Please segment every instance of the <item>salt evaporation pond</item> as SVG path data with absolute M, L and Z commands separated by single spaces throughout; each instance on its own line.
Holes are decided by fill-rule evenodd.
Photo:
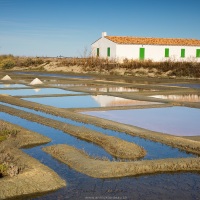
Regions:
M 135 143 L 138 145 L 143 147 L 147 152 L 146 156 L 142 158 L 142 160 L 157 159 L 166 158 L 189 157 L 193 157 L 193 154 L 186 153 L 177 149 L 178 148 L 173 148 L 164 144 L 157 142 L 155 142 L 138 137 L 134 137 L 128 134 L 121 132 L 111 130 L 102 128 L 91 124 L 87 124 L 69 119 L 56 116 L 39 111 L 37 111 L 30 109 L 9 104 L 0 102 L 0 105 L 3 105 L 11 107 L 31 113 L 39 115 L 43 117 L 44 117 L 59 121 L 69 124 L 81 127 L 85 127 L 89 129 L 103 133 L 103 134 L 116 137 L 126 141 Z
M 200 125 L 199 121 L 200 117 L 200 109 L 193 108 L 179 107 L 168 107 L 166 108 L 157 108 L 139 109 L 123 110 L 101 111 L 96 111 L 82 112 L 85 114 L 94 116 L 114 121 L 122 123 L 136 126 L 140 127 L 154 131 L 157 131 L 162 133 L 166 133 L 179 136 L 200 136 Z
M 0 90 L 0 94 L 5 94 L 13 96 L 20 96 L 37 95 L 43 95 L 60 94 L 84 94 L 81 92 L 77 92 L 71 91 L 55 88 L 35 88 L 31 89 L 24 89 L 8 90 L 10 89 L 6 90 Z
M 193 102 L 200 102 L 200 95 L 194 94 L 189 94 L 185 95 L 185 94 L 183 95 L 159 95 L 149 96 L 152 97 L 156 98 L 167 99 L 177 101 Z
M 117 179 L 102 179 L 92 178 L 76 171 L 64 164 L 54 159 L 49 155 L 42 151 L 41 148 L 47 145 L 41 145 L 41 146 L 22 150 L 24 151 L 52 169 L 67 181 L 67 186 L 55 192 L 38 197 L 29 197 L 32 199 L 42 200 L 43 199 L 68 199 L 72 200 L 92 198 L 94 197 L 112 199 L 115 197 L 119 199 L 147 199 L 159 199 L 157 198 L 166 199 L 199 199 L 200 177 L 198 173 L 173 173 L 149 175 L 134 177 L 128 177 Z M 74 144 L 78 148 L 83 148 L 86 144 L 86 151 L 93 152 L 98 150 L 92 147 L 93 144 L 88 144 L 73 137 L 69 136 L 61 131 L 32 122 L 4 113 L 0 113 L 2 119 L 12 123 L 19 124 L 23 127 L 40 133 L 48 137 L 52 138 L 52 142 L 47 144 L 48 145 L 60 143 Z M 101 155 L 100 150 L 97 155 Z M 92 148 L 87 148 L 87 146 L 91 146 Z M 185 155 L 190 156 L 186 152 Z M 160 153 L 156 150 L 158 155 Z
M 98 107 L 121 106 L 140 105 L 158 104 L 160 103 L 154 102 L 141 101 L 126 99 L 118 97 L 109 96 L 105 95 L 98 95 L 94 96 L 90 95 L 85 95 L 87 96 L 73 96 L 57 97 L 53 97 L 33 98 L 22 98 L 25 100 L 34 102 L 42 104 L 56 107 L 61 108 L 83 108 Z
M 29 87 L 27 85 L 21 84 L 0 84 L 0 88 L 16 88 L 25 87 Z

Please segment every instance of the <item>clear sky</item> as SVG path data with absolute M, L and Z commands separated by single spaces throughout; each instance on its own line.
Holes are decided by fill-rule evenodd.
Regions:
M 200 39 L 200 0 L 0 0 L 0 55 L 5 54 L 10 54 L 22 56 L 55 56 L 79 57 L 84 56 L 84 49 L 90 50 L 90 45 L 96 40 L 101 37 L 101 32 L 106 31 L 109 35 L 128 36 L 186 38 L 193 38 Z

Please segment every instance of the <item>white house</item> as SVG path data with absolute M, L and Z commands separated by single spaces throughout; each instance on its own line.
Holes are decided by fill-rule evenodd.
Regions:
M 161 61 L 171 60 L 176 61 L 195 61 L 200 62 L 200 40 L 196 39 L 191 39 L 169 38 L 151 38 L 141 37 L 119 36 L 107 36 L 107 32 L 103 32 L 101 38 L 96 41 L 92 44 L 92 56 L 98 56 L 102 58 L 106 58 L 113 59 L 121 61 L 124 59 L 144 60 Z

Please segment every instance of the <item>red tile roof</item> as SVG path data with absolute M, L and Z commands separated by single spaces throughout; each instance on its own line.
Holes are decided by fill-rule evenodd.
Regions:
M 200 46 L 200 40 L 196 39 L 190 39 L 172 38 L 153 38 L 139 37 L 121 36 L 106 36 L 104 37 L 118 44 L 133 44 L 150 45 L 169 45 L 194 46 Z

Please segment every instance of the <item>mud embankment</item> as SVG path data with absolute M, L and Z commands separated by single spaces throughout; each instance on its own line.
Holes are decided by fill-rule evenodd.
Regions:
M 36 110 L 57 116 L 70 119 L 81 122 L 91 124 L 108 129 L 116 131 L 124 132 L 133 136 L 136 136 L 153 141 L 162 143 L 179 149 L 190 153 L 194 153 L 200 155 L 200 142 L 187 139 L 170 135 L 162 133 L 152 131 L 134 126 L 128 125 L 123 124 L 108 120 L 91 116 L 86 115 L 69 111 L 66 109 L 61 109 L 36 103 L 30 102 L 13 97 L 9 96 L 0 95 L 0 99 L 2 102 L 9 103 L 15 105 L 32 109 Z
M 7 124 L 6 125 L 8 129 L 12 128 L 13 129 L 18 130 L 16 137 L 9 138 L 1 143 L 0 148 L 0 156 L 5 157 L 6 154 L 13 158 L 10 162 L 14 163 L 19 166 L 23 166 L 23 170 L 18 174 L 12 177 L 6 176 L 0 179 L 0 199 L 24 199 L 31 195 L 37 195 L 53 191 L 61 188 L 67 185 L 66 184 L 65 181 L 60 178 L 55 172 L 35 159 L 24 153 L 20 150 L 18 148 L 42 144 L 50 142 L 50 139 L 46 137 L 36 133 L 15 125 L 2 121 L 0 121 L 0 126 Z
M 5 106 L 1 105 L 1 107 L 0 111 L 4 112 L 32 121 L 48 126 L 61 130 L 66 133 L 76 137 L 93 143 L 100 146 L 106 150 L 109 153 L 115 157 L 122 159 L 129 159 L 133 160 L 144 157 L 146 155 L 146 151 L 141 147 L 133 143 L 125 141 L 121 139 L 112 136 L 108 136 L 103 134 L 99 132 L 93 131 L 84 127 L 79 127 L 62 122 L 61 122 L 47 118 L 34 114 L 19 110 Z
M 66 164 L 77 171 L 78 171 L 92 177 L 97 178 L 112 178 L 128 176 L 133 176 L 147 174 L 152 174 L 166 172 L 185 172 L 200 171 L 200 158 L 187 158 L 152 160 L 148 160 L 129 162 L 114 162 L 98 160 L 92 158 L 87 155 L 79 150 L 71 146 L 65 145 L 53 145 L 55 146 L 50 146 L 43 148 L 44 151 L 52 155 L 53 157 Z

